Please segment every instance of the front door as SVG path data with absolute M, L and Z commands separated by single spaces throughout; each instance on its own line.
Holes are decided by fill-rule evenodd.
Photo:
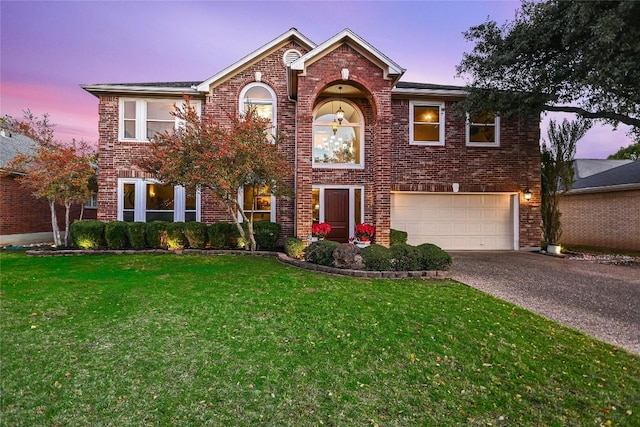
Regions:
M 345 243 L 348 242 L 349 234 L 349 189 L 324 189 L 324 219 L 331 227 L 331 231 L 327 237 L 328 240 Z

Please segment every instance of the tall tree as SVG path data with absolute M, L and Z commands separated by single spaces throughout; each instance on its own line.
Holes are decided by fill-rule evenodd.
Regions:
M 607 157 L 608 159 L 631 160 L 640 160 L 640 142 L 638 142 L 625 147 L 621 147 L 616 153 L 612 154 Z
M 541 157 L 541 170 L 542 198 L 541 209 L 543 236 L 548 245 L 557 245 L 562 234 L 559 203 L 562 195 L 571 189 L 575 180 L 573 164 L 578 140 L 582 138 L 591 126 L 589 121 L 569 121 L 565 118 L 560 125 L 551 119 L 548 130 L 548 141 L 543 141 Z
M 273 125 L 270 120 L 260 117 L 254 109 L 250 109 L 243 115 L 228 116 L 230 123 L 229 127 L 222 125 L 209 115 L 199 115 L 187 98 L 185 103 L 173 113 L 183 124 L 177 130 L 158 134 L 153 139 L 148 151 L 150 156 L 137 162 L 142 168 L 150 172 L 161 182 L 171 185 L 181 185 L 189 189 L 209 190 L 213 197 L 220 201 L 234 220 L 240 234 L 250 250 L 256 250 L 256 244 L 253 228 L 253 216 L 246 214 L 239 198 L 239 189 L 246 185 L 252 187 L 256 195 L 261 189 L 267 187 L 270 193 L 276 196 L 290 195 L 290 189 L 286 182 L 291 173 L 285 157 L 279 147 L 281 136 L 273 137 Z M 247 237 L 238 213 L 247 227 Z
M 465 34 L 466 39 L 475 43 L 474 51 L 465 54 L 457 69 L 458 75 L 466 77 L 470 95 L 465 107 L 470 111 L 497 110 L 504 115 L 525 110 L 533 112 L 548 111 L 559 111 L 575 113 L 583 118 L 600 120 L 615 125 L 622 123 L 632 126 L 632 134 L 640 139 L 640 1 L 565 1 L 557 0 L 541 1 L 525 0 L 514 21 L 500 26 L 494 21 L 488 20 L 483 24 L 470 28 Z
M 51 123 L 47 114 L 37 117 L 27 110 L 24 115 L 23 120 L 17 120 L 11 117 L 5 117 L 2 122 L 14 132 L 23 134 L 32 139 L 37 144 L 34 152 L 30 154 L 17 154 L 9 165 L 13 169 L 22 173 L 15 178 L 22 186 L 30 190 L 35 198 L 45 198 L 49 201 L 54 242 L 56 246 L 67 246 L 70 226 L 70 208 L 73 203 L 82 204 L 91 198 L 90 181 L 96 175 L 91 163 L 95 160 L 95 152 L 83 141 L 79 142 L 73 141 L 66 145 L 54 139 L 54 131 L 55 125 Z M 61 237 L 55 206 L 56 202 L 65 206 L 65 230 Z

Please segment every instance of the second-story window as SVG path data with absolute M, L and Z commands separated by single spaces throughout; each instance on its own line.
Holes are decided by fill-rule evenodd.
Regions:
M 180 121 L 172 114 L 176 108 L 184 104 L 184 100 L 148 99 L 128 99 L 124 98 L 120 100 L 120 113 L 119 140 L 144 141 L 149 141 L 156 134 L 176 128 Z M 199 114 L 200 101 L 192 101 L 192 105 L 195 106 Z

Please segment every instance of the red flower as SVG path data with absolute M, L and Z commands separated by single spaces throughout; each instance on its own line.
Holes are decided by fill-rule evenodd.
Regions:
M 312 226 L 312 233 L 314 237 L 321 237 L 323 238 L 330 233 L 331 229 L 331 226 L 327 223 L 313 223 Z
M 370 241 L 374 237 L 375 233 L 375 227 L 369 224 L 363 223 L 357 225 L 355 231 L 355 236 L 361 241 Z

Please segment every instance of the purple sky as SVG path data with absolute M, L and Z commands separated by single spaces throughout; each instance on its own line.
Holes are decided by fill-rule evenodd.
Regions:
M 351 29 L 407 70 L 402 80 L 426 83 L 465 85 L 464 80 L 455 77 L 455 67 L 473 46 L 464 40 L 462 33 L 470 27 L 490 19 L 502 23 L 513 18 L 520 1 L 483 1 L 301 2 L 227 2 L 207 1 L 189 2 L 167 1 L 1 1 L 0 5 L 1 54 L 0 59 L 0 114 L 21 117 L 23 110 L 28 108 L 37 115 L 48 113 L 57 125 L 57 138 L 64 141 L 74 138 L 97 142 L 97 99 L 80 88 L 78 84 L 205 80 L 294 26 L 318 45 L 345 28 Z M 610 127 L 596 126 L 579 142 L 577 158 L 602 158 L 631 143 L 624 127 L 614 132 Z M 546 135 L 548 116 L 542 121 L 542 136 Z

